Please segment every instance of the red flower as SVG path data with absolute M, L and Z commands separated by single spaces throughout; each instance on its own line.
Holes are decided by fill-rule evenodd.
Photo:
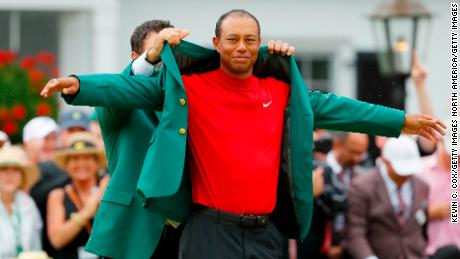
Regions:
M 17 54 L 13 51 L 5 50 L 0 50 L 0 64 L 8 63 L 13 61 L 15 59 L 16 55 Z
M 0 121 L 4 121 L 8 119 L 9 115 L 8 109 L 5 107 L 0 107 Z
M 52 53 L 45 51 L 38 53 L 36 56 L 38 63 L 44 64 L 45 65 L 49 65 L 54 64 L 55 60 L 55 56 Z
M 24 57 L 21 62 L 21 64 L 20 64 L 23 69 L 30 70 L 35 66 L 36 62 L 33 57 Z
M 18 105 L 13 106 L 11 110 L 11 113 L 14 118 L 18 120 L 22 120 L 26 117 L 27 113 L 27 111 L 24 105 L 20 104 L 16 104 Z
M 7 135 L 11 136 L 16 134 L 18 130 L 18 126 L 16 122 L 8 120 L 3 123 L 2 131 L 4 131 Z
M 39 103 L 36 108 L 36 112 L 37 116 L 49 116 L 51 112 L 51 106 L 49 104 L 45 103 Z
M 29 80 L 34 84 L 40 84 L 44 78 L 45 77 L 45 73 L 44 75 L 43 71 L 36 69 L 34 69 L 29 72 Z

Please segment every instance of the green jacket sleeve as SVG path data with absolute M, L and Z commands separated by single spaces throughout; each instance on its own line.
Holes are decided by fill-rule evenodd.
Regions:
M 403 111 L 378 105 L 372 104 L 330 94 L 324 94 L 320 92 L 309 92 L 310 100 L 314 115 L 314 123 L 316 128 L 343 131 L 357 132 L 374 135 L 379 135 L 393 137 L 399 136 L 404 123 L 405 115 Z
M 164 99 L 164 90 L 163 85 L 166 72 L 163 68 L 156 77 L 140 76 L 133 76 L 117 74 L 107 74 L 87 75 L 77 76 L 80 82 L 80 88 L 78 93 L 74 95 L 61 95 L 68 104 L 82 106 L 89 106 L 116 107 L 124 109 L 145 109 L 162 110 Z
M 124 109 L 116 107 L 110 106 L 112 107 L 96 107 L 96 112 L 101 129 L 105 132 L 109 132 L 113 129 L 118 129 L 121 124 L 126 120 L 130 113 L 132 109 Z M 131 69 L 132 61 L 122 72 L 123 75 L 131 75 Z

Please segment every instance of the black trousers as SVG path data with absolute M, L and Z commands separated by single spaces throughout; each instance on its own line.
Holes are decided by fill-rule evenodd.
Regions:
M 180 239 L 179 252 L 179 259 L 281 259 L 286 258 L 287 252 L 287 239 L 280 233 L 272 222 L 265 226 L 243 227 L 236 223 L 230 222 L 207 215 L 201 214 L 198 210 L 192 213 L 186 224 Z
M 178 257 L 179 241 L 182 231 L 184 227 L 182 223 L 177 229 L 169 225 L 165 225 L 163 231 L 162 236 L 155 250 L 153 256 L 152 254 L 151 259 L 177 259 Z

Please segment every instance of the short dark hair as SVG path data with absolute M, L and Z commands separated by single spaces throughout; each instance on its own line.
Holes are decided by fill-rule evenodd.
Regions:
M 143 41 L 147 36 L 149 33 L 154 32 L 158 33 L 165 28 L 169 28 L 174 27 L 169 21 L 165 20 L 149 20 L 136 27 L 132 35 L 130 40 L 131 46 L 131 50 L 139 54 L 141 54 L 142 53 Z
M 222 29 L 221 28 L 222 23 L 228 16 L 247 17 L 251 18 L 256 22 L 258 29 L 258 35 L 260 38 L 260 25 L 258 19 L 253 15 L 247 11 L 242 9 L 233 9 L 222 15 L 221 15 L 216 23 L 215 32 L 215 36 L 218 38 L 220 38 Z

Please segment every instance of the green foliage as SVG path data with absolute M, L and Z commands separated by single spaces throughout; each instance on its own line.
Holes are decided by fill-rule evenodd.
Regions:
M 55 64 L 55 59 L 54 55 L 48 52 L 41 52 L 34 56 L 30 56 L 17 59 L 15 53 L 11 51 L 0 50 L 0 130 L 4 131 L 10 138 L 13 143 L 21 142 L 22 138 L 22 129 L 27 122 L 34 117 L 39 116 L 49 116 L 56 119 L 57 111 L 57 102 L 56 98 L 42 98 L 39 93 L 44 84 L 52 77 L 57 76 L 58 70 Z

